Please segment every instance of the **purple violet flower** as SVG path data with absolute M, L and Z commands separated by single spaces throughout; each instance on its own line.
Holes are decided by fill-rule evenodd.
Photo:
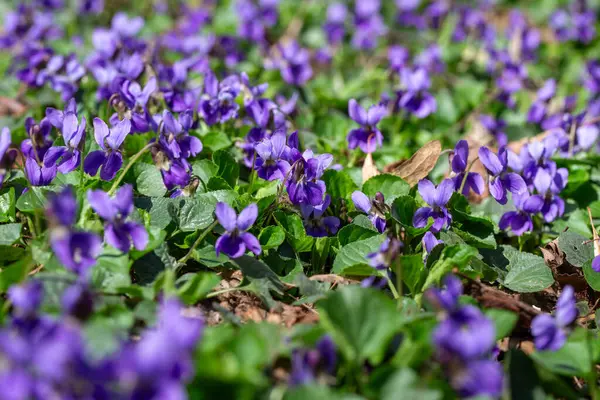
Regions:
M 599 255 L 595 257 L 594 258 L 592 261 L 592 268 L 595 272 L 599 272 L 600 274 L 600 255 Z
M 25 165 L 25 172 L 26 176 L 32 186 L 46 186 L 50 184 L 56 176 L 57 172 L 57 165 L 52 165 L 47 167 L 42 163 L 38 163 L 34 158 L 26 156 Z
M 105 221 L 104 230 L 104 238 L 107 243 L 125 253 L 129 252 L 132 242 L 135 249 L 140 251 L 145 249 L 148 243 L 148 234 L 145 228 L 137 222 L 131 221 L 127 221 L 127 217 L 134 211 L 133 200 L 133 189 L 131 185 L 127 184 L 120 188 L 112 199 L 106 192 L 99 190 L 92 190 L 88 191 L 87 196 L 88 201 L 96 213 Z
M 493 153 L 486 147 L 482 146 L 479 150 L 479 156 L 480 160 L 488 172 L 489 176 L 489 189 L 490 193 L 496 200 L 499 204 L 506 204 L 507 200 L 507 190 L 514 194 L 521 194 L 527 190 L 526 184 L 522 177 L 515 173 L 507 172 L 508 166 L 508 154 L 505 148 L 501 148 L 497 155 Z
M 223 123 L 232 119 L 236 118 L 239 107 L 235 100 L 239 93 L 239 87 L 233 79 L 227 78 L 219 83 L 215 75 L 211 72 L 205 73 L 204 87 L 204 91 L 199 103 L 199 112 L 209 126 L 218 123 Z
M 0 189 L 3 183 L 11 168 L 16 158 L 16 152 L 9 149 L 11 144 L 11 135 L 10 131 L 7 127 L 3 127 L 0 133 Z
M 387 281 L 390 277 L 390 268 L 392 264 L 398 256 L 403 246 L 403 243 L 397 239 L 388 237 L 383 242 L 377 252 L 367 254 L 366 258 L 370 266 L 376 270 L 376 274 L 368 277 L 361 282 L 361 287 L 372 287 L 383 288 L 387 283 Z M 378 278 L 384 278 L 382 279 L 378 280 Z
M 386 213 L 389 212 L 389 206 L 386 205 L 384 197 L 382 193 L 378 192 L 372 201 L 362 192 L 358 191 L 354 191 L 351 197 L 357 209 L 367 214 L 373 225 L 380 233 L 384 233 L 386 226 Z
M 325 192 L 325 182 L 320 179 L 327 168 L 331 165 L 334 157 L 330 154 L 324 154 L 315 156 L 311 150 L 306 150 L 298 160 L 293 163 L 289 179 L 286 182 L 287 191 L 291 202 L 296 205 L 304 203 L 316 206 L 322 203 Z
M 436 233 L 440 231 L 445 227 L 449 226 L 452 220 L 452 217 L 445 206 L 450 199 L 454 190 L 454 182 L 450 179 L 445 179 L 436 187 L 428 179 L 423 179 L 418 184 L 418 189 L 419 193 L 423 199 L 429 206 L 420 208 L 415 212 L 413 219 L 413 225 L 417 228 L 421 228 L 426 227 L 429 217 L 433 218 L 434 222 L 431 228 L 432 232 Z
M 48 149 L 44 156 L 44 166 L 49 167 L 56 164 L 58 165 L 58 171 L 64 174 L 68 173 L 74 170 L 79 166 L 81 157 L 80 150 L 84 137 L 86 125 L 86 120 L 83 116 L 80 124 L 78 123 L 76 114 L 67 111 L 62 122 L 62 127 L 61 131 L 64 139 L 64 146 L 54 146 Z
M 387 110 L 382 105 L 373 105 L 367 110 L 360 106 L 355 99 L 350 99 L 348 106 L 348 111 L 350 118 L 361 126 L 360 128 L 351 130 L 347 137 L 349 149 L 354 149 L 358 146 L 365 153 L 373 153 L 377 148 L 382 146 L 383 140 L 383 136 L 377 127 L 377 125 L 383 117 L 387 114 Z
M 285 82 L 292 85 L 300 86 L 306 83 L 313 75 L 313 71 L 310 62 L 310 56 L 307 49 L 301 48 L 296 41 L 292 41 L 278 46 L 281 58 L 278 62 L 281 75 Z
M 404 68 L 401 72 L 401 81 L 403 89 L 397 93 L 398 97 L 397 103 L 397 107 L 405 110 L 420 119 L 425 118 L 436 111 L 437 105 L 435 98 L 428 92 L 431 84 L 427 71 L 423 68 L 418 67 L 414 69 Z
M 225 233 L 217 239 L 215 246 L 217 257 L 221 252 L 232 258 L 237 258 L 243 255 L 248 250 L 258 256 L 261 252 L 261 247 L 257 238 L 252 234 L 246 231 L 254 224 L 258 215 L 258 208 L 255 203 L 248 206 L 237 215 L 234 209 L 224 202 L 220 202 L 216 204 L 215 214 L 220 225 L 225 229 Z
M 314 349 L 295 349 L 292 353 L 292 369 L 289 382 L 290 386 L 298 386 L 312 383 L 316 378 L 319 372 L 323 371 L 329 374 L 334 374 L 337 361 L 336 346 L 329 335 L 324 335 L 316 344 Z
M 131 130 L 131 122 L 127 119 L 122 120 L 115 126 L 109 129 L 105 122 L 98 118 L 94 118 L 93 122 L 94 128 L 94 136 L 97 143 L 101 149 L 89 153 L 84 162 L 84 170 L 88 175 L 95 176 L 101 167 L 100 178 L 106 181 L 112 180 L 120 169 L 123 163 L 123 158 L 121 152 L 120 147 Z
M 77 216 L 77 202 L 71 187 L 67 187 L 60 192 L 56 193 L 49 197 L 49 204 L 46 212 L 49 218 L 53 223 L 50 233 L 50 244 L 58 260 L 69 270 L 76 273 L 80 276 L 87 277 L 90 268 L 94 266 L 99 255 L 102 249 L 102 241 L 95 233 L 77 231 L 73 230 L 71 226 L 75 223 Z
M 460 190 L 463 180 L 465 180 L 465 183 L 461 193 L 465 196 L 468 196 L 471 189 L 478 194 L 482 194 L 485 188 L 485 184 L 483 178 L 478 173 L 472 172 L 466 172 L 468 165 L 469 146 L 467 140 L 460 140 L 456 145 L 452 158 L 451 165 L 453 172 L 457 175 L 453 178 L 456 191 Z M 466 174 L 466 181 L 465 179 L 465 173 Z
M 285 134 L 281 132 L 276 132 L 269 138 L 264 139 L 255 145 L 256 157 L 254 167 L 257 171 L 257 175 L 261 178 L 269 181 L 278 180 L 283 180 L 291 168 L 290 163 L 284 158 L 289 149 L 286 143 L 287 139 Z
M 329 235 L 335 235 L 339 229 L 340 223 L 339 217 L 331 216 L 323 216 L 331 202 L 331 197 L 326 194 L 323 203 L 319 205 L 315 206 L 307 204 L 300 204 L 300 209 L 303 220 L 303 224 L 308 235 L 315 237 L 325 237 Z
M 531 326 L 531 330 L 536 348 L 542 351 L 556 351 L 563 347 L 570 331 L 570 327 L 574 322 L 578 314 L 573 287 L 567 285 L 564 287 L 556 305 L 556 310 L 554 316 L 547 314 L 540 314 L 533 319 Z
M 25 121 L 25 128 L 28 138 L 23 140 L 20 147 L 24 156 L 33 158 L 37 160 L 43 160 L 45 154 L 52 145 L 53 144 L 53 140 L 51 136 L 52 129 L 52 125 L 48 118 L 42 119 L 38 125 L 33 118 L 29 117 Z
M 510 227 L 515 235 L 520 236 L 525 233 L 533 230 L 533 222 L 530 216 L 539 212 L 540 212 L 544 204 L 544 200 L 541 196 L 537 195 L 530 196 L 527 192 L 513 195 L 513 201 L 517 211 L 510 211 L 503 214 L 498 224 L 499 228 L 503 230 L 507 230 Z
M 170 111 L 164 109 L 162 118 L 163 124 L 159 142 L 162 147 L 167 150 L 170 156 L 174 158 L 187 158 L 199 154 L 202 150 L 203 146 L 199 138 L 189 134 L 189 130 L 193 127 L 193 113 L 189 110 L 180 113 L 177 120 Z

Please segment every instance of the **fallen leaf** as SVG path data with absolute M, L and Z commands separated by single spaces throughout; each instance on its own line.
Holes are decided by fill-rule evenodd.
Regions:
M 421 148 L 409 159 L 396 163 L 391 164 L 385 167 L 385 171 L 399 176 L 412 186 L 414 185 L 427 176 L 435 166 L 441 154 L 441 143 L 437 139 L 426 144 Z
M 367 181 L 369 179 L 375 176 L 380 174 L 380 173 L 375 164 L 373 160 L 372 155 L 371 153 L 368 153 L 364 161 L 362 169 L 362 179 L 363 183 Z

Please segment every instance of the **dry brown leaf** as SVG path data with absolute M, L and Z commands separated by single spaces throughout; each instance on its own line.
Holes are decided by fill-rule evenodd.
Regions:
M 18 117 L 22 115 L 27 111 L 27 107 L 19 102 L 17 100 L 1 96 L 0 97 L 0 116 L 9 115 L 13 116 Z
M 367 181 L 369 179 L 375 176 L 380 174 L 380 173 L 375 164 L 373 160 L 372 155 L 371 153 L 368 153 L 364 161 L 362 169 L 362 179 L 363 183 Z
M 418 183 L 419 181 L 427 176 L 435 166 L 441 154 L 441 143 L 437 139 L 426 144 L 421 148 L 410 158 L 406 160 L 386 166 L 385 171 L 399 176 L 412 186 Z

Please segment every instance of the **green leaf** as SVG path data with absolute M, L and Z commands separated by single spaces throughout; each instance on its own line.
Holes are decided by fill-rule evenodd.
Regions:
M 217 174 L 218 167 L 215 163 L 210 160 L 206 159 L 202 159 L 192 163 L 192 168 L 193 174 L 199 177 L 202 182 L 207 183 L 209 179 Z
M 211 131 L 205 135 L 201 138 L 202 144 L 213 152 L 215 152 L 219 150 L 224 149 L 230 148 L 232 143 L 227 134 L 221 131 Z
M 167 191 L 167 189 L 164 184 L 160 171 L 155 165 L 144 163 L 136 163 L 134 166 L 134 172 L 136 176 L 136 190 L 143 195 L 150 197 L 161 197 L 165 195 Z
M 375 196 L 377 192 L 381 192 L 384 196 L 386 204 L 392 204 L 397 197 L 409 194 L 410 189 L 410 185 L 401 178 L 397 176 L 389 174 L 381 174 L 371 178 L 364 183 L 362 189 L 365 194 L 371 198 Z
M 177 216 L 178 212 L 178 204 L 180 200 L 162 197 L 139 197 L 134 199 L 135 206 L 148 212 L 150 216 L 150 225 L 164 230 Z
M 298 252 L 306 252 L 311 251 L 314 242 L 314 238 L 307 235 L 301 219 L 297 214 L 289 213 L 282 211 L 275 211 L 274 216 L 276 221 L 284 230 L 286 234 L 286 238 L 292 247 Z
M 507 275 L 505 276 L 503 284 L 510 289 L 517 292 L 525 293 L 536 292 L 544 289 L 550 286 L 554 281 L 552 273 L 550 269 L 545 263 L 543 258 L 533 254 L 515 251 L 508 251 L 505 255 L 509 262 Z
M 212 268 L 224 265 L 230 259 L 225 254 L 221 253 L 217 257 L 215 247 L 212 245 L 208 245 L 200 249 L 195 249 L 192 255 L 193 259 L 206 266 Z
M 596 291 L 600 291 L 600 272 L 597 272 L 592 269 L 592 263 L 593 259 L 591 259 L 585 263 L 584 263 L 582 268 L 584 273 L 585 278 L 590 287 Z M 598 312 L 597 315 L 600 315 Z
M 593 244 L 586 238 L 576 233 L 569 231 L 567 231 L 560 234 L 558 238 L 558 246 L 565 254 L 568 262 L 577 267 L 581 267 L 588 261 L 594 258 L 594 251 Z
M 0 293 L 5 293 L 11 285 L 18 283 L 24 280 L 27 276 L 32 266 L 32 260 L 30 255 L 27 256 L 3 268 L 0 272 Z
M 0 222 L 14 221 L 15 217 L 15 191 L 14 187 L 10 187 L 7 191 L 0 195 Z
M 98 258 L 97 264 L 92 269 L 92 283 L 94 287 L 105 290 L 110 291 L 120 287 L 131 286 L 131 280 L 129 272 L 131 264 L 128 255 L 120 252 L 120 251 L 111 247 L 106 247 L 102 253 Z
M 16 208 L 23 212 L 31 213 L 39 209 L 44 207 L 46 202 L 45 195 L 45 190 L 39 187 L 31 187 L 23 194 L 17 199 Z
M 369 221 L 371 225 L 370 229 L 353 223 L 342 228 L 338 233 L 338 239 L 341 246 L 344 246 L 350 243 L 361 240 L 367 239 L 374 236 L 378 235 L 378 232 L 372 228 L 372 223 Z
M 378 398 L 382 400 L 396 400 L 400 398 L 426 400 L 438 400 L 443 398 L 442 393 L 436 390 L 425 388 L 423 385 L 417 374 L 411 369 L 407 368 L 402 368 L 391 375 L 383 386 L 379 397 Z
M 496 334 L 496 340 L 499 340 L 510 335 L 515 326 L 518 319 L 518 314 L 506 310 L 500 309 L 489 309 L 485 311 L 485 315 L 494 322 Z
M 337 199 L 340 198 L 350 201 L 352 193 L 358 189 L 358 187 L 346 171 L 338 171 L 330 169 L 324 172 L 323 179 L 326 182 L 327 192 L 331 197 L 334 204 Z
M 373 274 L 373 269 L 367 265 L 368 263 L 366 256 L 370 253 L 377 252 L 382 244 L 386 239 L 385 235 L 378 234 L 378 235 L 366 239 L 353 242 L 346 245 L 341 248 L 336 257 L 333 264 L 332 273 L 343 275 L 349 273 L 349 268 L 359 266 L 365 266 L 366 268 L 361 270 L 363 275 L 367 276 Z M 352 273 L 360 272 L 355 269 Z
M 411 255 L 403 255 L 398 257 L 398 263 L 402 269 L 402 277 L 403 283 L 407 285 L 413 295 L 420 292 L 421 288 L 425 281 L 427 276 L 427 272 L 421 254 L 413 254 Z
M 539 377 L 533 362 L 526 354 L 521 351 L 513 348 L 508 354 L 508 359 L 509 365 L 508 369 L 511 398 L 515 399 L 519 398 L 537 400 L 542 400 L 548 398 L 545 393 L 541 385 Z
M 3 246 L 8 246 L 13 244 L 20 239 L 22 224 L 20 223 L 10 223 L 8 224 L 0 225 L 0 246 L 5 245 Z
M 229 152 L 225 150 L 217 150 L 213 155 L 213 162 L 217 165 L 218 169 L 216 175 L 223 178 L 227 182 L 231 188 L 235 188 L 239 175 L 240 168 L 239 164 Z
M 532 358 L 543 366 L 556 374 L 568 376 L 588 376 L 591 371 L 592 361 L 597 361 L 600 351 L 600 345 L 597 339 L 592 340 L 588 340 L 589 332 L 583 328 L 577 328 L 568 338 L 564 346 L 560 349 L 556 351 L 537 351 L 531 354 Z
M 260 243 L 263 250 L 269 250 L 267 249 L 277 248 L 284 242 L 285 238 L 285 231 L 279 226 L 269 226 L 262 230 L 258 238 Z
M 440 258 L 432 267 L 426 279 L 422 291 L 434 284 L 439 283 L 442 278 L 454 268 L 461 270 L 465 268 L 472 258 L 476 257 L 478 253 L 476 249 L 468 245 L 462 244 L 458 244 L 445 247 L 442 251 Z
M 417 209 L 417 205 L 414 197 L 407 195 L 403 195 L 396 198 L 392 204 L 391 209 L 391 215 L 406 231 L 410 236 L 415 237 L 423 234 L 429 230 L 432 222 L 425 227 L 421 228 L 417 228 L 413 227 L 413 218 L 414 214 Z
M 205 229 L 214 221 L 213 213 L 214 213 L 216 202 L 214 198 L 209 196 L 204 195 L 182 200 L 182 204 L 178 214 L 179 229 L 184 232 L 188 232 Z
M 401 317 L 396 308 L 395 302 L 379 291 L 373 289 L 356 286 L 346 286 L 331 293 L 317 304 L 322 323 L 344 354 L 347 360 L 355 364 L 360 364 L 368 358 L 372 363 L 379 363 L 391 338 L 397 331 L 401 323 Z
M 270 269 L 268 265 L 261 261 L 246 255 L 244 255 L 233 260 L 240 268 L 244 276 L 244 280 L 250 283 L 245 285 L 243 281 L 239 288 L 252 291 L 262 298 L 269 308 L 272 308 L 275 304 L 270 294 L 271 291 L 282 294 L 284 286 L 276 273 Z
M 198 273 L 190 273 L 182 276 L 177 280 L 176 284 L 178 287 L 177 292 L 179 297 L 185 304 L 192 305 L 205 298 L 208 293 L 220 282 L 220 277 L 213 273 L 200 272 Z

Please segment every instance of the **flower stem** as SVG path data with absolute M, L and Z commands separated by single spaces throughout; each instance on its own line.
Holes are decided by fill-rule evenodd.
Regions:
M 459 194 L 462 194 L 463 190 L 465 185 L 471 169 L 474 164 L 478 159 L 479 161 L 479 157 L 476 157 L 469 165 L 467 169 L 465 170 L 462 182 L 461 181 L 461 185 L 458 191 Z
M 114 194 L 122 180 L 125 176 L 128 171 L 137 160 L 148 150 L 153 147 L 155 143 L 150 143 L 145 146 L 133 156 L 132 156 L 127 165 L 119 176 L 115 181 L 109 191 L 108 194 L 112 196 Z
M 203 231 L 190 248 L 188 252 L 185 256 L 178 260 L 179 267 L 178 268 L 185 264 L 192 256 L 193 252 L 204 239 L 214 228 L 218 223 L 218 220 L 214 219 L 216 220 L 208 227 Z

